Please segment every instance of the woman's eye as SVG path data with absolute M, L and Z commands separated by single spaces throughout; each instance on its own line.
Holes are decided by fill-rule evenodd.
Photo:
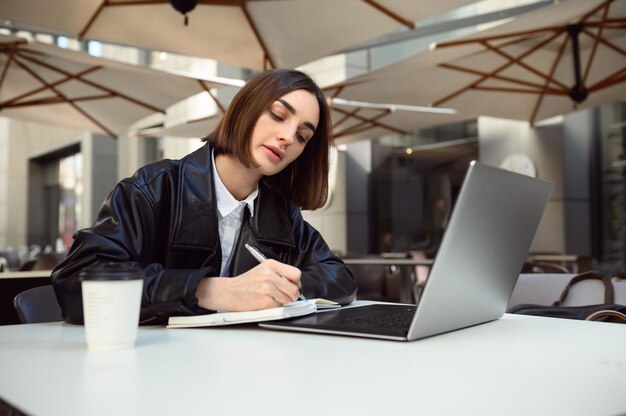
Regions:
M 272 118 L 278 121 L 284 121 L 284 118 L 279 115 L 278 114 L 271 111 L 270 110 L 270 114 Z
M 297 133 L 296 136 L 297 139 L 300 143 L 305 144 L 308 142 L 308 138 L 307 138 L 301 134 Z

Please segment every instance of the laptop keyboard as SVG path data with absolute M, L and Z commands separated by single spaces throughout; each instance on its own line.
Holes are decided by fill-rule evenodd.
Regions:
M 408 306 L 397 309 L 399 310 L 389 311 L 367 310 L 366 309 L 359 311 L 359 308 L 354 308 L 354 312 L 361 312 L 355 315 L 357 316 L 345 317 L 338 320 L 338 323 L 343 324 L 348 324 L 374 326 L 392 328 L 404 328 L 408 329 L 411 323 L 416 310 L 416 306 Z

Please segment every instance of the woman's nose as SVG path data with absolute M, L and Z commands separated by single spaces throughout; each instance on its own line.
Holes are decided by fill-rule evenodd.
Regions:
M 295 128 L 291 126 L 285 126 L 284 128 L 279 131 L 279 134 L 278 139 L 283 142 L 287 143 L 285 144 L 289 144 L 294 143 L 297 132 L 297 128 Z

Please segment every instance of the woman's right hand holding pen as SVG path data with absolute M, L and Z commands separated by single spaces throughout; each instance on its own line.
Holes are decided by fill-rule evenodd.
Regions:
M 231 311 L 250 311 L 282 306 L 287 303 L 297 300 L 299 295 L 301 272 L 298 268 L 269 258 L 247 272 L 233 278 L 215 277 L 209 277 L 202 280 L 198 287 L 196 294 L 200 306 L 208 310 Z

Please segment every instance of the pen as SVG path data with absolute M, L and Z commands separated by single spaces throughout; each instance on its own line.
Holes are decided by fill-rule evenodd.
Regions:
M 260 263 L 268 259 L 259 251 L 259 250 L 252 246 L 246 243 L 245 247 L 256 260 Z M 307 300 L 301 292 L 299 294 L 299 299 L 302 300 L 306 301 Z M 283 279 L 288 280 L 284 276 L 280 275 Z

